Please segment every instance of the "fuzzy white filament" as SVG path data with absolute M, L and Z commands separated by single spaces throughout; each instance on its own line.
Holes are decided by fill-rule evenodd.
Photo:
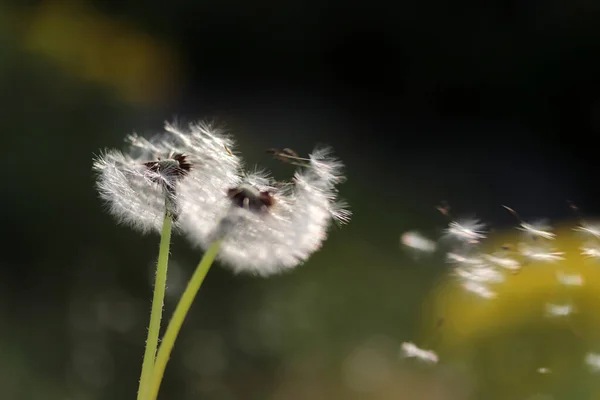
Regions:
M 579 253 L 583 256 L 587 258 L 591 258 L 600 259 L 600 247 L 596 245 L 592 245 L 594 246 L 584 246 L 580 247 L 581 252 Z
M 207 249 L 215 239 L 223 238 L 218 259 L 236 272 L 244 272 L 265 276 L 293 268 L 308 259 L 310 255 L 319 249 L 326 236 L 331 220 L 346 222 L 351 215 L 337 199 L 336 184 L 344 179 L 341 173 L 342 164 L 330 156 L 328 150 L 322 149 L 312 152 L 308 165 L 297 170 L 293 183 L 280 184 L 275 182 L 265 173 L 255 172 L 240 176 L 233 176 L 215 186 L 213 191 L 199 191 L 191 187 L 189 192 L 181 193 L 181 226 L 193 243 Z
M 580 232 L 586 236 L 591 236 L 591 237 L 596 239 L 600 239 L 600 224 L 596 223 L 592 224 L 584 222 L 578 226 L 572 229 L 575 231 Z
M 486 238 L 485 230 L 485 224 L 481 223 L 478 219 L 472 218 L 474 219 L 467 219 L 460 221 L 451 221 L 446 230 L 447 237 L 453 238 L 461 242 L 469 244 L 475 244 Z
M 221 130 L 206 123 L 194 124 L 184 131 L 167 122 L 164 133 L 149 140 L 134 134 L 126 137 L 131 147 L 128 155 L 116 150 L 108 151 L 95 159 L 94 170 L 99 174 L 97 184 L 101 198 L 106 201 L 112 214 L 121 222 L 128 224 L 142 232 L 160 231 L 165 210 L 172 212 L 177 219 L 181 207 L 179 200 L 180 193 L 205 193 L 209 196 L 222 187 L 236 181 L 240 160 L 228 149 L 233 147 L 233 142 Z
M 564 252 L 558 252 L 546 246 L 531 246 L 521 242 L 519 250 L 521 254 L 526 257 L 533 261 L 552 262 L 564 260 Z
M 119 222 L 126 224 L 143 233 L 153 231 L 160 232 L 165 212 L 166 201 L 168 194 L 158 182 L 163 179 L 160 174 L 148 170 L 143 162 L 149 159 L 135 159 L 116 150 L 112 150 L 104 153 L 94 161 L 94 169 L 99 173 L 97 185 L 100 196 L 107 204 L 111 213 L 116 217 Z
M 492 254 L 483 254 L 484 258 L 490 263 L 508 270 L 515 271 L 519 271 L 521 268 L 521 264 L 516 260 L 512 258 L 494 255 Z
M 437 364 L 439 360 L 438 355 L 434 352 L 430 350 L 425 350 L 418 347 L 414 344 L 410 342 L 404 342 L 401 346 L 401 356 L 404 358 L 415 358 L 429 364 Z

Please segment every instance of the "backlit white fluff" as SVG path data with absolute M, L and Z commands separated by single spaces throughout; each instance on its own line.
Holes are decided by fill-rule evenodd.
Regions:
M 166 207 L 177 217 L 181 210 L 180 192 L 200 194 L 204 200 L 236 180 L 241 160 L 231 153 L 234 143 L 222 130 L 207 123 L 192 124 L 186 129 L 181 129 L 167 122 L 165 132 L 149 140 L 134 134 L 127 137 L 130 148 L 127 154 L 114 150 L 109 150 L 94 160 L 94 169 L 98 174 L 97 186 L 102 199 L 106 201 L 112 214 L 120 221 L 144 233 L 161 230 Z M 174 179 L 168 173 L 171 164 L 169 159 L 178 154 L 184 155 L 186 162 L 192 165 L 181 179 Z M 154 161 L 161 161 L 161 172 L 153 171 L 145 164 Z
M 160 174 L 151 174 L 143 164 L 150 159 L 137 159 L 116 150 L 109 150 L 94 160 L 94 170 L 99 173 L 97 187 L 101 198 L 106 202 L 110 212 L 119 221 L 143 233 L 147 233 L 151 231 L 160 231 L 165 213 L 166 194 L 163 188 L 151 180 L 149 175 L 157 176 Z
M 351 214 L 337 199 L 336 184 L 343 181 L 342 164 L 330 156 L 328 150 L 316 150 L 311 156 L 307 166 L 297 170 L 292 183 L 276 183 L 265 173 L 255 172 L 238 177 L 226 186 L 217 188 L 211 193 L 204 191 L 198 194 L 192 186 L 188 192 L 181 192 L 181 226 L 192 242 L 206 249 L 216 238 L 223 237 L 223 241 L 217 258 L 237 273 L 242 272 L 265 276 L 293 268 L 306 260 L 320 248 L 327 235 L 327 231 L 332 220 L 347 222 Z M 237 204 L 226 194 L 228 189 L 244 189 L 255 201 L 261 192 L 273 200 L 273 205 L 256 209 L 250 207 L 250 201 Z

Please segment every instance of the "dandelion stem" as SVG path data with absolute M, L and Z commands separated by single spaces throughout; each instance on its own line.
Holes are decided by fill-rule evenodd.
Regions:
M 154 289 L 149 326 L 138 391 L 137 399 L 141 400 L 146 391 L 151 377 L 157 350 L 166 286 L 167 273 L 173 220 L 170 212 L 166 212 L 163 223 L 155 279 Z
M 200 288 L 220 248 L 221 240 L 216 240 L 206 252 L 198 265 L 187 286 L 179 302 L 169 323 L 161 344 L 152 373 L 151 381 L 149 382 L 146 400 L 156 400 L 163 377 L 165 369 L 179 332 L 183 323 L 196 295 Z

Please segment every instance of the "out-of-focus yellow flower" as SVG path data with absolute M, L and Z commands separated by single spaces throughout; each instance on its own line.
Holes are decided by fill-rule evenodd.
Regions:
M 557 238 L 551 242 L 557 253 L 565 253 L 553 260 L 530 260 L 524 263 L 519 271 L 507 271 L 505 281 L 488 286 L 496 295 L 492 298 L 486 299 L 464 290 L 458 279 L 450 277 L 443 282 L 434 293 L 432 300 L 434 315 L 444 320 L 443 331 L 439 333 L 440 345 L 451 347 L 466 343 L 480 335 L 492 334 L 496 331 L 512 326 L 547 320 L 550 316 L 548 312 L 552 305 L 571 305 L 578 321 L 584 320 L 587 329 L 592 327 L 600 332 L 600 289 L 600 259 L 583 254 L 588 241 L 581 233 L 574 231 L 575 224 L 566 224 L 554 230 Z M 493 253 L 506 244 L 517 245 L 522 240 L 522 232 L 516 231 L 493 235 L 482 245 L 482 253 L 486 254 Z M 435 319 L 431 321 L 431 329 L 439 329 L 432 326 L 438 323 Z
M 23 26 L 23 45 L 27 50 L 47 56 L 70 73 L 89 80 L 110 86 L 123 100 L 135 103 L 152 104 L 167 100 L 177 86 L 179 79 L 179 67 L 176 55 L 169 46 L 142 32 L 126 22 L 100 14 L 84 2 L 74 2 L 57 0 L 43 2 L 26 17 Z

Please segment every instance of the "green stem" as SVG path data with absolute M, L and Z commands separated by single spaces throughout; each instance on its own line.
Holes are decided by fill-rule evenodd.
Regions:
M 158 341 L 166 287 L 167 273 L 173 220 L 170 213 L 166 211 L 163 223 L 155 280 L 149 327 L 142 367 L 141 375 L 139 385 L 137 399 L 142 400 L 145 393 L 151 377 L 158 345 Z
M 191 278 L 178 304 L 170 321 L 158 352 L 151 379 L 148 386 L 147 396 L 145 400 L 156 400 L 163 377 L 166 366 L 168 362 L 177 337 L 182 325 L 195 297 L 201 286 L 220 248 L 221 240 L 216 240 L 210 247 L 204 255 Z

